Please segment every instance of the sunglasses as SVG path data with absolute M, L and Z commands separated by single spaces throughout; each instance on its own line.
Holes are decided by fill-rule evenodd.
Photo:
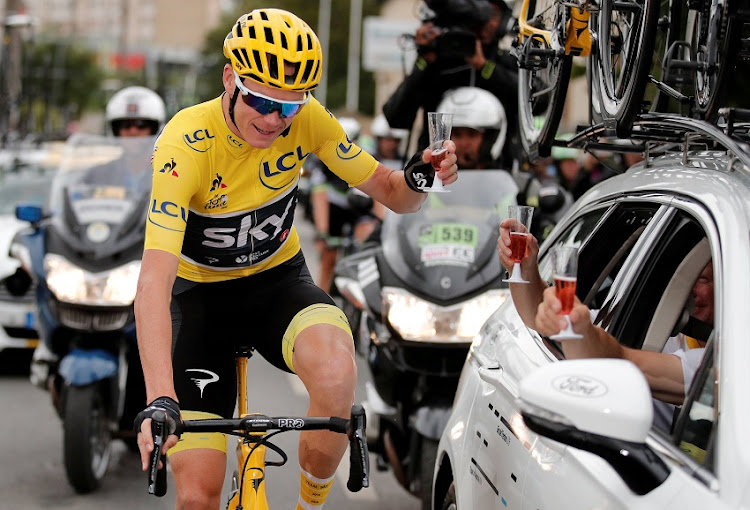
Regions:
M 122 119 L 114 122 L 115 126 L 118 130 L 123 129 L 129 129 L 133 127 L 138 129 L 142 129 L 151 128 L 154 122 L 148 120 L 142 119 Z
M 235 72 L 235 83 L 241 93 L 241 97 L 244 103 L 262 115 L 267 115 L 275 111 L 279 112 L 279 118 L 290 118 L 297 114 L 305 104 L 309 103 L 310 95 L 306 93 L 304 99 L 297 101 L 285 101 L 274 99 L 259 93 L 252 91 L 243 85 L 239 75 Z

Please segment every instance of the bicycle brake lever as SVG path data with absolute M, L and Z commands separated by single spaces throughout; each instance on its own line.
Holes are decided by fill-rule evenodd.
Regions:
M 154 449 L 150 456 L 148 479 L 148 493 L 160 497 L 164 496 L 167 491 L 167 459 L 166 454 L 161 453 L 163 445 L 167 438 L 166 423 L 166 414 L 162 411 L 154 411 L 152 418 L 151 427 L 154 444 Z M 160 459 L 162 462 L 162 469 L 158 468 Z
M 347 488 L 352 492 L 357 492 L 364 487 L 369 487 L 369 455 L 366 437 L 366 417 L 364 408 L 360 405 L 352 406 L 350 425 L 347 432 L 350 444 L 350 468 L 349 479 L 347 483 Z

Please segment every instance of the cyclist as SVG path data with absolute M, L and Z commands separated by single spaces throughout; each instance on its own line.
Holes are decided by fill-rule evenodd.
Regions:
M 363 206 L 358 206 L 358 200 L 354 200 L 348 183 L 336 175 L 318 158 L 310 156 L 312 170 L 311 183 L 312 187 L 311 198 L 313 218 L 316 234 L 315 241 L 316 249 L 320 255 L 320 274 L 316 282 L 326 293 L 331 293 L 334 269 L 342 239 L 350 236 L 359 241 L 365 241 L 385 214 L 382 204 L 374 203 L 367 196 Z M 358 143 L 361 131 L 361 124 L 354 117 L 339 117 L 339 121 L 347 136 L 349 142 Z
M 328 295 L 313 283 L 304 261 L 293 219 L 300 168 L 311 152 L 345 180 L 397 212 L 418 211 L 426 196 L 417 192 L 416 179 L 432 178 L 427 151 L 422 151 L 404 172 L 388 169 L 350 141 L 335 117 L 310 95 L 321 77 L 322 53 L 318 38 L 306 23 L 290 12 L 268 8 L 255 10 L 240 17 L 224 40 L 223 94 L 216 99 L 182 110 L 165 126 L 155 146 L 153 188 L 147 224 L 145 246 L 135 306 L 139 346 L 149 404 L 135 420 L 144 471 L 153 447 L 149 418 L 158 410 L 166 412 L 172 433 L 182 418 L 232 416 L 236 394 L 235 347 L 251 345 L 276 368 L 297 374 L 309 392 L 308 415 L 349 417 L 356 381 L 353 338 L 345 317 Z M 213 433 L 203 437 L 187 433 L 178 444 L 176 435 L 170 435 L 164 447 L 169 450 L 179 508 L 218 508 L 226 463 L 226 438 Z M 298 508 L 317 509 L 324 503 L 336 469 L 347 446 L 347 437 L 327 431 L 304 431 L 299 438 L 301 484 Z M 448 185 L 457 179 L 453 143 L 447 142 L 449 154 L 437 175 Z
M 105 118 L 107 123 L 115 136 L 148 136 L 155 135 L 165 120 L 165 104 L 161 97 L 153 91 L 147 88 L 139 86 L 130 86 L 122 89 L 113 95 L 106 107 Z

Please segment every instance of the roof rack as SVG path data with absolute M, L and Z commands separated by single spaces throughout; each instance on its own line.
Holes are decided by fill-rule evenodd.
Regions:
M 603 124 L 588 126 L 581 130 L 570 140 L 556 140 L 555 144 L 587 150 L 604 150 L 612 152 L 628 152 L 643 153 L 647 158 L 667 153 L 682 152 L 686 161 L 690 150 L 718 150 L 728 152 L 732 159 L 732 167 L 737 161 L 750 170 L 750 110 L 725 108 L 720 110 L 720 122 L 715 124 L 674 114 L 649 113 L 637 116 L 629 139 L 619 139 L 610 126 Z

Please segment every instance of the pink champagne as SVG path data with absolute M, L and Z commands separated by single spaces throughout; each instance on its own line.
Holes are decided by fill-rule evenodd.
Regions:
M 554 276 L 556 295 L 561 302 L 562 309 L 561 313 L 565 315 L 569 314 L 572 310 L 576 291 L 576 285 L 577 281 L 575 277 L 566 277 Z
M 527 244 L 529 234 L 520 232 L 510 232 L 511 250 L 511 260 L 515 263 L 520 263 L 523 259 L 525 255 Z
M 441 162 L 446 158 L 447 154 L 447 150 L 445 148 L 441 148 L 432 151 L 431 158 L 431 164 L 433 168 L 436 172 L 439 171 Z

